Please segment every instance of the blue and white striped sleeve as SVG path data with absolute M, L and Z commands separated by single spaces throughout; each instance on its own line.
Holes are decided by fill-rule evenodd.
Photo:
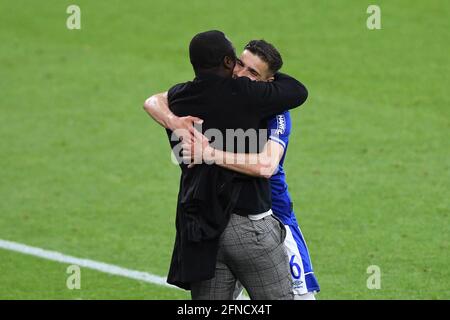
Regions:
M 290 121 L 289 112 L 284 112 L 273 117 L 269 119 L 268 124 L 269 139 L 280 144 L 285 150 L 288 143 L 291 122 Z

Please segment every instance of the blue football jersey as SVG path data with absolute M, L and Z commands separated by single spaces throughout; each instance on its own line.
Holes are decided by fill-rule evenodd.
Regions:
M 304 294 L 308 292 L 320 292 L 320 287 L 314 273 L 312 264 L 306 242 L 298 225 L 293 208 L 292 201 L 288 191 L 288 187 L 285 174 L 283 167 L 289 141 L 289 136 L 291 132 L 291 119 L 289 111 L 277 115 L 268 121 L 268 131 L 269 139 L 278 143 L 284 147 L 283 155 L 279 163 L 278 169 L 274 175 L 270 178 L 272 202 L 272 210 L 275 216 L 279 218 L 286 227 L 287 233 L 285 243 L 290 262 L 290 269 L 293 280 L 293 288 L 294 294 Z
M 285 224 L 291 224 L 296 223 L 295 215 L 293 211 L 291 198 L 288 191 L 288 187 L 283 166 L 289 142 L 289 137 L 291 130 L 291 119 L 289 111 L 277 115 L 269 119 L 268 124 L 268 139 L 276 142 L 283 146 L 284 152 L 275 174 L 270 179 L 272 198 L 272 209 L 275 215 Z

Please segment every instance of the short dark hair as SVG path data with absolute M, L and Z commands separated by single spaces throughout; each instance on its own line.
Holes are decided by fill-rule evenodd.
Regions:
M 236 60 L 236 53 L 232 43 L 228 40 L 223 32 L 216 30 L 209 31 L 203 32 L 194 36 L 190 43 L 189 48 L 190 61 L 195 71 L 202 69 L 208 69 L 220 66 L 223 62 L 224 57 L 228 56 L 235 60 Z
M 244 50 L 248 50 L 259 57 L 268 64 L 269 71 L 274 74 L 280 70 L 283 64 L 281 55 L 277 49 L 273 45 L 269 43 L 264 40 L 251 40 L 244 48 Z

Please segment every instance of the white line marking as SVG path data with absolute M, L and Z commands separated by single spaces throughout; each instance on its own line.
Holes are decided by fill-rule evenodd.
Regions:
M 87 259 L 78 258 L 60 253 L 55 251 L 51 251 L 14 242 L 0 239 L 0 248 L 38 257 L 49 260 L 56 261 L 61 263 L 78 265 L 78 266 L 106 273 L 133 279 L 163 286 L 179 289 L 179 288 L 171 285 L 166 282 L 166 278 L 144 272 L 123 268 L 118 266 L 95 261 Z

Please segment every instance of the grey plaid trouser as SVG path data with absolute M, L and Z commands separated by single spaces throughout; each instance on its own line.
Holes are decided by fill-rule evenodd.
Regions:
M 212 279 L 191 284 L 191 293 L 192 299 L 211 300 L 232 300 L 236 285 L 238 279 L 246 289 L 252 299 L 259 300 L 263 299 L 272 300 L 284 299 L 289 300 L 293 299 L 292 286 L 292 278 L 289 271 L 289 262 L 283 244 L 286 232 L 282 223 L 271 215 L 256 221 L 251 220 L 247 217 L 232 214 L 229 223 L 220 238 L 215 277 Z

